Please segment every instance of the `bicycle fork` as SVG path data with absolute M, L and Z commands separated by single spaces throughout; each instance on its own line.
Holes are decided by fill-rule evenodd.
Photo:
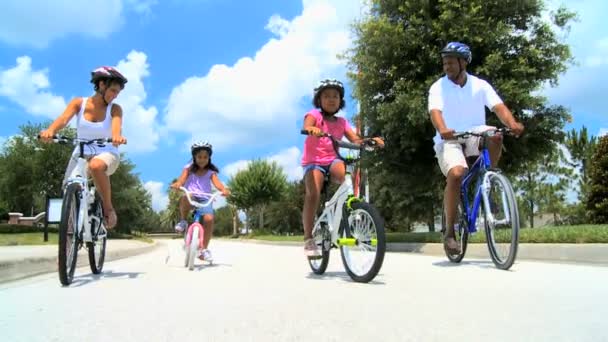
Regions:
M 490 200 L 491 184 L 490 179 L 495 173 L 490 171 L 485 174 L 483 179 L 482 186 L 482 197 L 484 204 L 486 219 L 491 228 L 495 228 L 497 226 L 510 224 L 511 220 L 510 213 L 507 203 L 506 192 L 501 190 L 500 199 L 502 208 L 504 215 L 504 219 L 497 220 L 492 211 L 492 208 Z M 494 206 L 498 205 L 494 202 Z

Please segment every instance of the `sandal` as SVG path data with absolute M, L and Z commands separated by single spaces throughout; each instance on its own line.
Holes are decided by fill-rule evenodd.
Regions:
M 453 255 L 457 255 L 461 253 L 461 251 L 460 244 L 456 240 L 454 235 L 448 234 L 444 234 L 444 245 L 448 252 L 449 253 Z

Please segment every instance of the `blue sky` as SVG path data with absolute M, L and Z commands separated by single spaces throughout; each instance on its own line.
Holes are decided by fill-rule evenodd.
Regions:
M 230 0 L 119 0 L 63 1 L 9 0 L 0 3 L 0 116 L 4 123 L 0 128 L 0 142 L 17 133 L 19 125 L 57 118 L 72 97 L 92 95 L 92 88 L 88 82 L 90 70 L 100 65 L 116 65 L 129 79 L 129 83 L 116 101 L 124 108 L 124 133 L 130 144 L 121 148 L 137 166 L 136 170 L 152 196 L 155 209 L 160 209 L 167 203 L 166 188 L 189 158 L 188 146 L 193 140 L 210 140 L 214 146 L 213 162 L 220 167 L 223 182 L 253 158 L 273 159 L 284 167 L 289 179 L 299 179 L 302 173 L 299 163 L 303 139 L 298 133 L 303 114 L 309 107 L 312 88 L 319 79 L 329 77 L 346 79 L 344 62 L 335 57 L 351 45 L 350 23 L 362 14 L 362 0 L 267 0 L 258 2 Z M 599 107 L 605 89 L 602 78 L 608 75 L 608 27 L 602 24 L 601 13 L 608 13 L 608 3 L 598 0 L 565 2 L 566 6 L 579 12 L 580 21 L 574 24 L 567 41 L 571 44 L 578 64 L 561 77 L 559 87 L 542 91 L 552 103 L 565 105 L 572 110 L 575 119 L 567 128 L 578 128 L 584 124 L 595 134 L 608 129 L 608 119 Z M 354 112 L 352 100 L 344 115 L 349 116 Z M 554 8 L 561 2 L 549 1 L 548 8 Z

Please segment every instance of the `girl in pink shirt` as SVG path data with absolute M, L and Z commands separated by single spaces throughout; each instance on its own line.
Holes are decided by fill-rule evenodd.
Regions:
M 305 245 L 304 250 L 306 255 L 310 257 L 317 257 L 321 255 L 312 237 L 313 224 L 316 208 L 318 207 L 325 174 L 329 173 L 333 182 L 342 183 L 345 177 L 345 163 L 337 157 L 332 144 L 331 138 L 318 136 L 324 133 L 329 133 L 336 139 L 340 140 L 345 136 L 351 143 L 361 143 L 362 139 L 351 128 L 347 120 L 341 117 L 335 116 L 345 105 L 343 84 L 339 81 L 327 79 L 321 82 L 314 90 L 313 104 L 315 108 L 305 114 L 303 129 L 311 134 L 305 140 L 302 164 L 304 170 L 305 196 L 302 216 L 303 221 Z

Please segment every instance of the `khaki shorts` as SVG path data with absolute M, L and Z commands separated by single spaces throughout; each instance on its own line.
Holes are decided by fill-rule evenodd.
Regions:
M 465 168 L 468 168 L 466 157 L 479 155 L 479 137 L 468 137 L 470 138 L 450 141 L 444 141 L 434 146 L 436 157 L 442 173 L 446 176 L 451 169 L 457 166 L 461 166 Z M 490 129 L 494 129 L 495 127 L 483 125 L 485 126 L 478 126 L 474 127 L 469 131 L 478 132 L 482 132 Z M 465 148 L 463 152 L 463 144 Z
M 106 164 L 107 168 L 105 172 L 108 176 L 112 175 L 117 169 L 120 163 L 120 159 L 118 155 L 108 152 L 103 152 L 99 154 L 91 157 L 102 160 Z M 71 173 L 73 169 L 77 166 L 77 157 L 72 157 L 68 165 L 64 178 L 64 184 L 67 179 Z

